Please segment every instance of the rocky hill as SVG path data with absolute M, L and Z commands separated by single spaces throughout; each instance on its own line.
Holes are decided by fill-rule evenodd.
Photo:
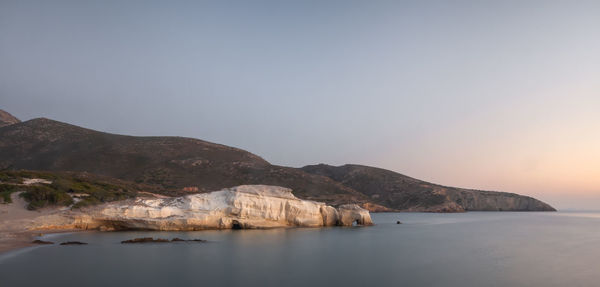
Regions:
M 327 177 L 310 174 L 298 169 L 273 165 L 258 156 L 243 150 L 196 139 L 179 137 L 139 137 L 119 135 L 100 132 L 44 118 L 38 118 L 0 128 L 0 169 L 15 169 L 84 172 L 146 184 L 161 186 L 169 195 L 199 192 L 207 192 L 244 184 L 259 184 L 278 185 L 294 189 L 295 194 L 302 198 L 323 201 L 330 204 L 363 203 L 369 201 L 366 196 L 334 181 Z
M 20 122 L 20 120 L 9 113 L 3 110 L 0 110 L 0 127 L 1 127 L 14 124 Z
M 345 167 L 309 166 L 302 169 L 273 165 L 258 156 L 243 150 L 197 139 L 180 137 L 140 137 L 111 134 L 88 129 L 44 118 L 39 118 L 23 122 L 16 122 L 0 127 L 0 169 L 85 172 L 157 187 L 162 194 L 175 195 L 212 191 L 239 185 L 252 184 L 274 185 L 290 188 L 298 198 L 321 201 L 331 205 L 357 203 L 372 211 L 412 210 L 416 211 L 511 210 L 551 210 L 552 208 L 534 199 L 513 194 L 477 191 L 445 187 L 417 180 L 388 171 L 365 167 L 361 169 Z M 379 172 L 356 172 L 371 169 Z
M 337 167 L 323 164 L 304 166 L 302 170 L 314 174 L 326 176 L 363 194 L 367 195 L 374 203 L 404 211 L 422 211 L 445 212 L 476 211 L 556 211 L 550 205 L 530 197 L 511 193 L 474 190 L 443 186 L 426 182 L 384 169 L 358 165 L 345 165 Z

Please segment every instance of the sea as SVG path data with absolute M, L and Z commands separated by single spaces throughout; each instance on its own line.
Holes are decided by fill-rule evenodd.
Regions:
M 449 214 L 427 213 L 381 213 L 371 214 L 376 225 L 367 227 L 296 228 L 261 230 L 217 230 L 190 232 L 161 232 L 139 231 L 115 232 L 85 232 L 46 235 L 42 239 L 54 242 L 79 241 L 89 244 L 61 246 L 57 244 L 31 247 L 0 255 L 0 287 L 32 286 L 57 287 L 76 286 L 357 286 L 600 286 L 600 212 L 468 212 Z M 208 242 L 188 242 L 133 244 L 121 244 L 121 241 L 138 237 L 202 239 Z

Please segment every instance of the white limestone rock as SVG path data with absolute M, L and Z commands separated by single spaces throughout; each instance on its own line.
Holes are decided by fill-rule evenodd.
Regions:
M 337 209 L 319 202 L 298 199 L 292 193 L 291 189 L 276 186 L 258 185 L 245 185 L 204 194 L 197 194 L 174 198 L 147 199 L 139 198 L 133 201 L 107 205 L 94 216 L 95 225 L 104 230 L 121 229 L 183 230 L 290 227 L 350 226 L 354 223 L 361 225 L 373 225 L 368 211 L 354 204 L 341 206 Z
M 372 225 L 371 217 L 368 211 L 362 208 L 355 204 L 347 204 L 345 205 L 341 205 L 338 209 L 338 220 L 340 223 L 339 225 L 347 226 L 351 226 L 355 221 L 359 225 Z

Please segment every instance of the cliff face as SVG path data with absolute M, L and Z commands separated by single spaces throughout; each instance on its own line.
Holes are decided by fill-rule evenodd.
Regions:
M 556 211 L 549 205 L 531 197 L 510 193 L 474 190 L 443 186 L 426 182 L 384 169 L 357 165 L 345 165 L 337 167 L 322 164 L 302 167 L 303 170 L 309 173 L 326 176 L 368 196 L 372 202 L 402 211 L 447 212 L 480 211 Z
M 148 199 L 139 198 L 132 202 L 125 202 L 108 204 L 95 212 L 91 212 L 85 221 L 92 227 L 104 229 L 185 230 L 218 229 L 235 229 L 258 228 L 289 227 L 351 226 L 354 222 L 359 225 L 372 225 L 369 212 L 355 205 L 342 205 L 337 209 L 323 203 L 298 199 L 292 193 L 290 189 L 274 186 L 256 185 L 245 185 L 208 193 L 172 198 Z

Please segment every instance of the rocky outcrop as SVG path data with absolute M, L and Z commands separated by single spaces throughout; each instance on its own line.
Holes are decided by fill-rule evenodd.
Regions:
M 108 204 L 91 213 L 84 219 L 79 221 L 90 227 L 105 230 L 139 229 L 150 230 L 184 230 L 270 228 L 279 227 L 309 227 L 332 226 L 373 225 L 368 211 L 354 204 L 342 205 L 337 208 L 318 202 L 298 199 L 292 193 L 290 189 L 275 186 L 257 185 L 244 185 L 204 194 L 198 194 L 172 198 L 159 198 L 155 199 L 139 198 L 135 200 Z
M 22 122 L 20 120 L 9 113 L 3 110 L 0 110 L 0 127 L 2 127 L 18 123 Z

